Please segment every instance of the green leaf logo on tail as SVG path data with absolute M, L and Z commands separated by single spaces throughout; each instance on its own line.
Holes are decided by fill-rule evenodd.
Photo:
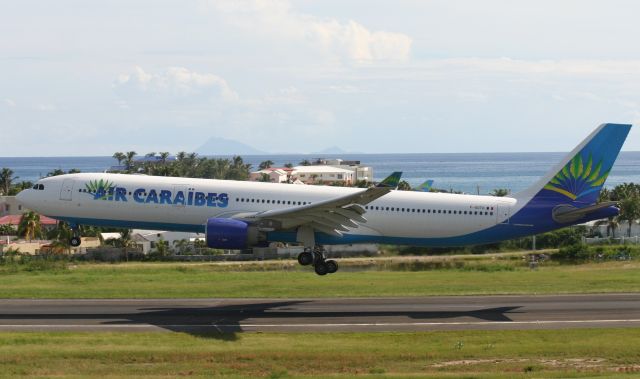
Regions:
M 544 189 L 556 192 L 568 197 L 573 201 L 590 193 L 599 191 L 608 177 L 609 171 L 602 172 L 602 158 L 596 165 L 590 153 L 586 161 L 579 153 L 561 170 L 555 176 L 544 188 Z

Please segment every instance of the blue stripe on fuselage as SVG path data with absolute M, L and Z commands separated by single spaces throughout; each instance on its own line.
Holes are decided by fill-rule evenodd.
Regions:
M 341 238 L 319 232 L 315 233 L 316 243 L 325 245 L 369 243 L 407 245 L 431 247 L 453 247 L 492 243 L 547 232 L 567 225 L 552 224 L 525 225 L 511 224 L 499 224 L 480 231 L 459 236 L 439 238 L 402 237 L 365 235 L 355 234 L 344 234 Z M 198 233 L 205 233 L 205 224 L 180 224 L 160 222 L 148 222 L 65 217 L 50 216 L 50 217 L 76 225 L 89 225 L 111 227 L 176 231 Z M 296 231 L 285 231 L 283 232 L 267 232 L 267 241 L 272 242 L 281 242 L 296 243 Z M 585 218 L 579 222 L 589 222 L 592 218 Z
M 50 216 L 49 217 L 62 221 L 64 221 L 72 225 L 87 225 L 107 227 L 145 229 L 167 231 L 175 231 L 199 233 L 204 233 L 205 229 L 205 225 L 189 224 L 182 224 L 159 222 L 127 221 L 129 220 L 114 220 L 70 217 Z

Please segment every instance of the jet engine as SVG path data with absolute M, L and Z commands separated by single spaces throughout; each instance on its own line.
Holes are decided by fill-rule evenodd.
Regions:
M 211 218 L 207 220 L 205 233 L 207 246 L 210 248 L 238 250 L 247 248 L 254 245 L 257 240 L 257 231 L 252 228 L 245 222 L 233 219 L 225 218 Z

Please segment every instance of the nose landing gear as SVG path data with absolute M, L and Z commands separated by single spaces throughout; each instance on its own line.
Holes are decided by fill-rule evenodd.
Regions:
M 305 251 L 304 251 L 298 255 L 298 263 L 304 266 L 309 265 L 314 265 L 314 270 L 317 275 L 323 276 L 327 274 L 331 274 L 337 272 L 339 268 L 338 264 L 335 260 L 329 259 L 328 261 L 325 257 L 325 251 L 323 247 L 319 245 L 315 245 L 313 249 L 305 248 Z

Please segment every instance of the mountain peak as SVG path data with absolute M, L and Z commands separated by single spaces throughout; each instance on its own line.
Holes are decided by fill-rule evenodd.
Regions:
M 194 151 L 200 155 L 211 155 L 215 156 L 224 155 L 263 155 L 268 154 L 264 151 L 261 151 L 249 145 L 233 140 L 217 137 L 212 137 Z

